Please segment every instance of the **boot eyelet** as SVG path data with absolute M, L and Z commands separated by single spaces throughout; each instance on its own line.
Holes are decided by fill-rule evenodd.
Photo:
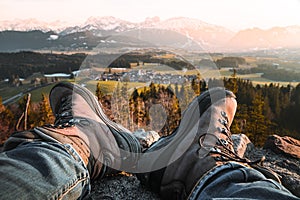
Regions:
M 223 119 L 220 119 L 218 120 L 222 125 L 227 126 L 228 125 L 228 121 Z
M 228 130 L 227 129 L 218 127 L 219 128 L 217 128 L 220 133 L 227 134 L 228 132 Z
M 70 115 L 69 112 L 64 112 L 60 114 L 60 117 L 65 117 Z
M 221 150 L 220 149 L 216 147 L 212 147 L 209 151 L 212 153 L 221 153 Z
M 221 113 L 222 117 L 227 118 L 227 113 L 225 111 L 221 111 Z
M 215 161 L 222 161 L 223 160 L 221 156 L 216 156 L 218 157 L 214 157 Z
M 225 140 L 221 138 L 220 141 L 223 145 L 227 146 L 228 144 L 229 143 Z
M 228 133 L 227 129 L 223 128 L 217 127 L 218 131 L 221 133 L 227 134 Z
M 222 111 L 221 110 L 221 115 L 227 122 L 228 124 L 228 117 L 226 112 Z

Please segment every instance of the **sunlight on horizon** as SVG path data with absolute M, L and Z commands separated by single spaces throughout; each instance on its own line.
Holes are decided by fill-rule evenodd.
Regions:
M 0 5 L 0 21 L 19 19 L 26 19 L 30 18 L 37 19 L 42 21 L 51 22 L 58 20 L 70 24 L 83 24 L 90 16 L 112 16 L 133 22 L 142 22 L 148 17 L 158 16 L 163 20 L 174 17 L 186 17 L 198 19 L 208 23 L 223 26 L 233 30 L 237 30 L 255 27 L 266 29 L 276 26 L 281 26 L 300 25 L 300 19 L 299 15 L 300 5 L 300 0 L 279 1 L 263 0 L 265 1 L 257 0 L 246 1 L 228 0 L 224 1 L 216 0 L 205 1 L 201 0 L 196 1 L 192 0 L 181 1 L 163 0 L 165 1 L 153 0 L 136 1 L 130 0 L 112 0 L 108 1 L 100 0 L 87 0 L 83 1 L 79 0 L 72 1 L 68 0 L 1 0 Z

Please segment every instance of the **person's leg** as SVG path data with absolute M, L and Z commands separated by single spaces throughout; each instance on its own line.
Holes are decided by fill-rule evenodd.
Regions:
M 199 182 L 195 187 L 189 198 L 189 199 L 193 200 L 212 199 L 261 199 L 268 200 L 266 199 L 295 200 L 299 198 L 290 193 L 287 189 L 277 182 L 271 179 L 267 179 L 263 174 L 256 170 L 252 168 L 246 167 L 237 163 L 229 163 L 215 169 L 201 180 Z
M 50 102 L 52 110 L 56 117 L 54 125 L 47 125 L 40 127 L 36 127 L 33 131 L 19 132 L 12 135 L 5 144 L 4 151 L 0 156 L 0 168 L 1 174 L 0 178 L 1 184 L 0 189 L 7 197 L 14 196 L 12 193 L 15 189 L 17 195 L 31 196 L 37 199 L 46 199 L 54 197 L 62 197 L 66 196 L 66 199 L 76 199 L 86 195 L 89 191 L 89 179 L 95 179 L 122 169 L 132 169 L 137 161 L 141 146 L 137 139 L 132 135 L 123 127 L 110 121 L 105 115 L 101 107 L 94 94 L 85 88 L 71 83 L 60 83 L 53 87 L 50 93 Z
M 81 158 L 74 150 L 71 146 L 67 144 L 63 145 L 56 142 L 46 142 L 36 139 L 26 142 L 25 140 L 23 143 L 19 137 L 19 145 L 15 146 L 17 138 L 13 136 L 6 144 L 6 148 L 0 154 L 0 193 L 1 199 L 81 199 L 90 192 L 90 180 L 88 171 Z M 25 135 L 35 135 L 34 131 L 30 132 L 26 132 Z M 14 134 L 17 135 L 22 135 L 22 132 Z

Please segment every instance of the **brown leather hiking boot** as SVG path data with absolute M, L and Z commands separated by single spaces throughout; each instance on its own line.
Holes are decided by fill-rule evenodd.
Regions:
M 193 190 L 195 186 L 200 180 L 217 167 L 225 164 L 229 162 L 238 162 L 246 166 L 250 166 L 260 171 L 267 177 L 278 181 L 278 177 L 272 172 L 261 167 L 256 164 L 262 161 L 261 159 L 253 162 L 247 159 L 241 157 L 234 151 L 233 142 L 231 138 L 230 127 L 236 111 L 237 105 L 234 94 L 222 88 L 214 88 L 203 93 L 192 102 L 184 113 L 179 128 L 170 136 L 162 138 L 143 153 L 145 158 L 142 163 L 146 163 L 147 153 L 154 153 L 158 152 L 156 158 L 148 161 L 149 169 L 149 173 L 140 173 L 138 176 L 142 183 L 148 186 L 153 190 L 160 193 L 162 199 L 187 199 Z M 161 163 L 166 164 L 163 168 Z
M 189 146 L 196 142 L 193 142 L 194 138 L 200 138 L 196 134 L 201 129 L 200 125 L 199 120 L 202 116 L 212 105 L 215 102 L 226 99 L 235 99 L 235 95 L 231 92 L 222 88 L 214 88 L 204 92 L 201 95 L 195 98 L 184 112 L 182 119 L 179 126 L 172 134 L 168 136 L 162 137 L 145 151 L 144 154 L 139 163 L 139 167 L 142 166 L 148 166 L 148 170 L 143 170 L 147 173 L 141 173 L 137 174 L 138 178 L 140 179 L 143 184 L 151 188 L 154 192 L 159 192 L 162 181 L 163 176 L 169 164 L 173 162 L 182 157 L 185 152 L 188 151 Z M 149 158 L 148 153 L 155 155 Z M 235 113 L 235 106 L 233 109 Z M 211 122 L 209 119 L 207 123 Z M 221 122 L 224 123 L 225 119 Z
M 69 83 L 60 83 L 53 87 L 50 93 L 50 102 L 52 110 L 56 117 L 55 124 L 36 128 L 34 130 L 44 137 L 49 136 L 61 143 L 73 145 L 73 147 L 81 157 L 88 168 L 91 178 L 94 179 L 116 171 L 122 170 L 123 168 L 128 169 L 134 166 L 138 159 L 137 154 L 132 154 L 132 152 L 138 153 L 141 151 L 141 147 L 137 139 L 125 128 L 109 120 L 104 113 L 95 96 L 87 89 L 78 85 Z
M 202 115 L 199 122 L 199 125 L 196 136 L 186 152 L 176 161 L 167 166 L 162 179 L 160 191 L 163 198 L 174 199 L 184 199 L 188 197 L 196 183 L 200 179 L 216 167 L 233 160 L 236 155 L 234 151 L 233 145 L 229 128 L 233 120 L 236 111 L 237 105 L 235 98 L 231 97 L 225 97 L 213 103 Z M 178 148 L 180 150 L 180 143 Z

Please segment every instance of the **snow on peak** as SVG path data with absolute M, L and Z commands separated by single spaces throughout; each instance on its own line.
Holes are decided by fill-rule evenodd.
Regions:
M 51 31 L 59 32 L 66 28 L 69 25 L 65 22 L 59 21 L 59 20 L 51 22 L 46 22 L 35 19 L 17 19 L 15 20 L 8 20 L 0 21 L 0 31 L 8 30 L 19 31 L 23 31 L 40 30 L 44 32 Z
M 86 26 L 93 27 L 94 29 L 107 30 L 114 30 L 120 28 L 129 28 L 134 27 L 133 24 L 133 23 L 123 20 L 110 16 L 106 16 L 104 17 L 91 17 L 84 23 L 84 27 L 88 27 Z

